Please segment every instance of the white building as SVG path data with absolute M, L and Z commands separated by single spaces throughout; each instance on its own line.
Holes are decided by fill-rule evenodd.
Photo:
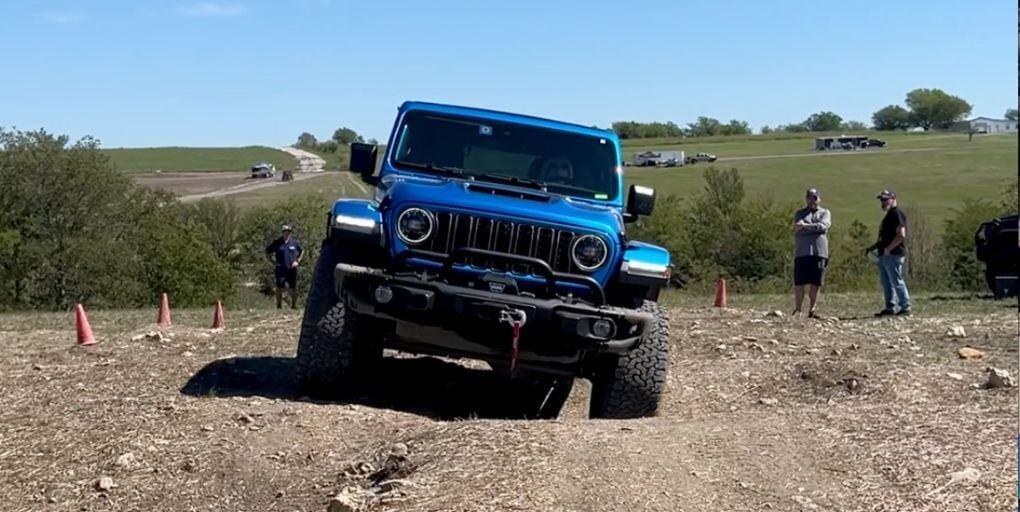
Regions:
M 973 119 L 965 121 L 962 124 L 963 131 L 972 130 L 976 133 L 981 133 L 990 134 L 994 133 L 1015 132 L 1018 130 L 1018 122 L 1004 119 L 999 119 L 984 117 L 978 117 Z

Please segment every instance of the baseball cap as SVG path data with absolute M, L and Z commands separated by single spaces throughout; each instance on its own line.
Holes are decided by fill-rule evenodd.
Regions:
M 814 188 L 809 188 L 806 192 L 806 196 L 811 197 L 820 197 L 820 192 L 818 189 Z
M 878 199 L 889 199 L 896 198 L 896 196 L 895 192 L 887 189 L 879 193 L 876 197 Z
M 283 224 L 282 226 L 281 224 L 281 231 L 291 231 L 293 230 L 291 225 L 287 224 Z

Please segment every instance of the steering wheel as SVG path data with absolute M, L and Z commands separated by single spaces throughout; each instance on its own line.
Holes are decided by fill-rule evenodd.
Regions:
M 573 181 L 574 175 L 573 169 L 571 164 L 567 159 L 560 157 L 556 157 L 546 160 L 542 167 L 542 176 L 544 181 L 550 181 L 564 183 L 568 184 Z

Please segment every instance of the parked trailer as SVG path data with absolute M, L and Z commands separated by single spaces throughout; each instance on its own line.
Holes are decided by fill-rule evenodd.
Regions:
M 657 152 L 651 151 L 647 151 L 634 154 L 633 166 L 644 167 L 666 167 L 683 166 L 685 163 L 684 151 Z

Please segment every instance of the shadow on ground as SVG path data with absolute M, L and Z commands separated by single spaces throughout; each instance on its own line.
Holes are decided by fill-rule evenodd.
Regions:
M 470 369 L 456 364 L 429 357 L 415 358 L 398 358 L 384 357 L 371 378 L 356 392 L 331 402 L 363 405 L 412 413 L 440 420 L 471 418 L 522 418 L 528 416 L 526 406 L 520 403 L 522 381 L 509 379 L 489 370 Z M 323 402 L 299 395 L 293 377 L 294 359 L 285 357 L 239 357 L 212 361 L 193 375 L 181 389 L 181 393 L 195 397 L 254 396 L 276 399 Z

